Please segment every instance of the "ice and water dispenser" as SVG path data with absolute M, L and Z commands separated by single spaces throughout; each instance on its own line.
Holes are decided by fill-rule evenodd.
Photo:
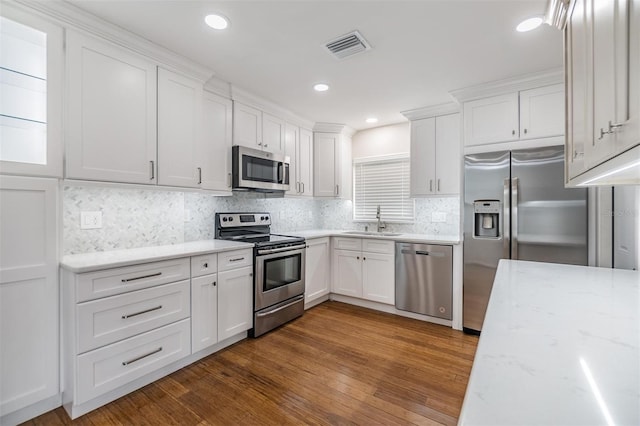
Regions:
M 501 202 L 496 200 L 476 200 L 474 203 L 474 238 L 499 238 L 500 236 L 499 230 L 500 226 Z

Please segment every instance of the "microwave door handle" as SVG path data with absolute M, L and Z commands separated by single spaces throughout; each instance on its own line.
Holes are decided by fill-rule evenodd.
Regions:
M 282 162 L 279 162 L 277 168 L 277 175 L 278 183 L 282 184 L 283 183 L 284 175 L 284 166 Z

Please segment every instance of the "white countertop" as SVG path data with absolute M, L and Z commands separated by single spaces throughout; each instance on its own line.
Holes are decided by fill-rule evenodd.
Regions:
M 458 425 L 640 425 L 640 272 L 622 270 L 519 261 L 501 260 L 496 275 Z
M 284 233 L 288 234 L 298 236 L 308 239 L 325 237 L 338 236 L 356 238 L 379 239 L 383 239 L 402 242 L 407 242 L 431 244 L 440 244 L 455 245 L 460 244 L 459 237 L 438 235 L 418 234 L 399 233 L 399 235 L 387 235 L 371 233 L 367 235 L 348 233 L 352 231 L 338 230 L 319 230 L 293 231 Z
M 247 248 L 252 248 L 253 244 L 222 240 L 204 240 L 172 245 L 156 246 L 128 249 L 70 255 L 63 256 L 59 266 L 74 273 L 81 273 L 110 268 L 118 267 L 182 257 Z

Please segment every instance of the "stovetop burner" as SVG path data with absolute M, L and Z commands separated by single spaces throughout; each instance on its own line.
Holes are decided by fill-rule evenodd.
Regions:
M 304 238 L 300 237 L 277 234 L 270 233 L 271 217 L 269 213 L 216 213 L 215 220 L 216 227 L 215 232 L 215 238 L 220 239 L 238 241 L 252 243 L 257 247 L 261 247 L 282 246 L 290 244 L 299 244 L 304 242 Z

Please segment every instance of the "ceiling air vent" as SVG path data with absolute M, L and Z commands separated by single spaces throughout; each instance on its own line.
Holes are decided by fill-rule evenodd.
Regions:
M 342 59 L 371 49 L 370 45 L 358 31 L 354 31 L 350 33 L 330 41 L 325 46 L 329 51 L 332 54 L 338 59 Z

